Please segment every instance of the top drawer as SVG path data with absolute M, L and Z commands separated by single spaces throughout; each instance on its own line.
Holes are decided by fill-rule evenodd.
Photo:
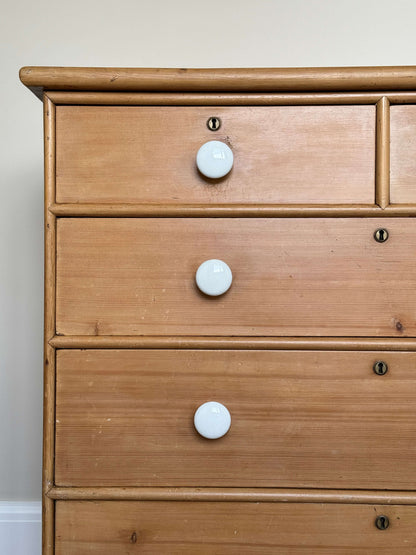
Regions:
M 391 129 L 391 139 L 390 143 L 391 153 L 391 170 L 390 174 L 391 184 L 391 192 L 390 194 L 391 202 L 395 204 L 405 203 L 416 203 L 416 105 L 395 105 L 390 107 Z
M 56 186 L 58 203 L 84 203 L 242 204 L 373 204 L 375 173 L 375 106 L 256 106 L 235 107 L 125 106 L 56 106 Z M 201 145 L 210 140 L 224 141 L 233 150 L 234 164 L 230 173 L 222 179 L 207 179 L 197 170 L 196 155 Z M 208 130 L 207 121 L 212 115 L 221 119 L 221 127 L 215 132 Z

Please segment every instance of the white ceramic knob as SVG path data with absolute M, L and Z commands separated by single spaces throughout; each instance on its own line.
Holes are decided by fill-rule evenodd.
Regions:
M 226 407 L 220 403 L 213 401 L 202 404 L 196 411 L 194 417 L 194 424 L 196 429 L 200 435 L 208 439 L 217 439 L 225 435 L 231 427 L 231 417 L 230 413 Z
M 232 272 L 228 265 L 223 261 L 215 259 L 211 259 L 202 263 L 199 267 L 196 273 L 196 282 L 199 289 L 204 293 L 210 296 L 219 296 L 226 292 L 230 287 L 232 283 Z
M 233 153 L 227 144 L 215 140 L 211 140 L 202 145 L 197 154 L 196 162 L 199 170 L 205 177 L 217 179 L 227 175 L 230 171 L 233 165 Z

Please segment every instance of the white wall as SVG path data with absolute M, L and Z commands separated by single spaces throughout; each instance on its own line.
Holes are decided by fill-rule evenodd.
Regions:
M 213 0 L 203 2 L 199 0 L 98 0 L 44 1 L 15 0 L 2 5 L 0 20 L 1 107 L 0 132 L 1 147 L 0 266 L 0 500 L 35 500 L 40 498 L 41 463 L 42 343 L 42 116 L 41 103 L 18 82 L 18 69 L 24 65 L 167 67 L 209 67 L 395 65 L 416 65 L 416 3 L 412 0 Z

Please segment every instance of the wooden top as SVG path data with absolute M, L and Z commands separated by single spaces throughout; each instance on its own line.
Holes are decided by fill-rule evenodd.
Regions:
M 337 91 L 357 91 L 390 90 L 399 91 L 416 89 L 416 66 L 408 66 L 394 67 L 313 68 L 257 68 L 251 69 L 243 68 L 197 69 L 175 68 L 162 69 L 146 68 L 97 68 L 75 67 L 23 67 L 20 71 L 20 80 L 41 99 L 43 91 L 50 90 L 78 91 L 171 92 L 193 92 L 197 91 L 210 92 L 273 92 L 290 91 L 294 92 Z

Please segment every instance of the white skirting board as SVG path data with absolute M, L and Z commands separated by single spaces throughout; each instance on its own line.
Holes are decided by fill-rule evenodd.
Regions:
M 41 555 L 41 502 L 10 502 L 0 501 L 0 555 Z

